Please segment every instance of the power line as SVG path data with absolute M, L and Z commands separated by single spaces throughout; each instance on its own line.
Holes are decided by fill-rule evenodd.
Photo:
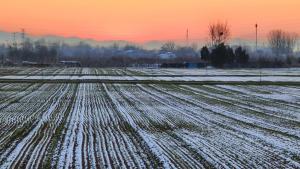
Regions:
M 25 29 L 23 28 L 21 28 L 21 37 L 24 42 L 26 34 L 25 32 Z
M 17 47 L 16 36 L 17 32 L 13 32 L 12 34 L 13 38 L 13 46 L 16 47 Z
M 25 35 L 26 37 L 25 29 L 23 28 L 21 28 L 21 33 L 22 43 L 22 47 L 24 50 L 25 46 Z

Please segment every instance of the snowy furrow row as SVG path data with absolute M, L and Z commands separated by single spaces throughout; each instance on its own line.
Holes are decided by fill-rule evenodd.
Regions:
M 123 117 L 118 110 L 115 105 L 111 103 L 111 99 L 112 99 L 106 91 L 106 87 L 99 84 L 80 84 L 76 98 L 74 107 L 70 113 L 69 120 L 64 140 L 62 144 L 62 149 L 58 154 L 60 157 L 57 166 L 59 168 L 67 168 L 71 167 L 82 168 L 100 168 L 114 168 L 118 167 L 125 168 L 145 168 L 145 166 L 151 166 L 151 157 L 149 156 L 147 148 L 143 147 L 141 142 L 135 139 L 139 138 L 134 130 Z

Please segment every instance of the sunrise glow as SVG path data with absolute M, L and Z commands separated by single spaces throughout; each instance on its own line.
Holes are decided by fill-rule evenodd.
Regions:
M 211 0 L 207 1 L 199 0 L 123 0 L 121 1 L 113 0 L 27 0 L 0 1 L 0 30 L 10 32 L 19 30 L 24 27 L 28 33 L 35 35 L 56 35 L 68 37 L 72 37 L 89 38 L 99 40 L 125 40 L 137 42 L 141 42 L 153 40 L 177 40 L 184 39 L 186 29 L 189 28 L 191 39 L 205 39 L 207 36 L 207 27 L 209 23 L 217 21 L 227 21 L 230 26 L 233 37 L 237 38 L 250 39 L 254 39 L 254 25 L 257 21 L 260 27 L 260 35 L 265 36 L 267 32 L 274 28 L 280 28 L 288 31 L 300 33 L 300 14 L 299 10 L 300 4 L 299 0 L 237 0 Z

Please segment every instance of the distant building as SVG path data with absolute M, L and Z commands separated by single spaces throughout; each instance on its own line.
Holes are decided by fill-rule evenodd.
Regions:
M 180 62 L 176 63 L 164 63 L 160 66 L 163 68 L 185 68 L 190 69 L 203 68 L 207 66 L 207 63 L 205 62 L 199 62 L 195 63 L 185 62 L 181 63 Z
M 160 54 L 159 53 L 159 57 L 162 59 L 172 59 L 176 58 L 176 55 L 172 52 L 168 52 Z
M 62 66 L 71 67 L 81 67 L 81 62 L 77 61 L 60 61 L 60 63 Z
M 185 63 L 185 68 L 191 69 L 200 68 L 204 68 L 207 64 L 204 62 L 200 62 L 202 63 Z
M 22 61 L 22 66 L 35 67 L 46 67 L 50 66 L 50 64 L 46 64 L 34 62 L 26 61 Z
M 35 66 L 39 63 L 36 62 L 24 61 L 22 61 L 22 62 L 22 66 Z

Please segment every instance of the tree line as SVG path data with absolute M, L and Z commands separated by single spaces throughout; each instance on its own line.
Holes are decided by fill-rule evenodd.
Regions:
M 235 50 L 228 45 L 226 45 L 227 41 L 229 40 L 230 34 L 230 30 L 227 24 L 228 23 L 221 23 L 220 22 L 213 24 L 209 25 L 209 34 L 211 41 L 211 51 L 208 50 L 210 49 L 206 46 L 203 47 L 200 52 L 201 54 L 201 59 L 211 64 L 212 66 L 222 68 L 225 66 L 228 67 L 243 67 L 247 65 L 249 60 L 249 54 L 240 46 L 235 49 Z
M 276 67 L 289 66 L 295 63 L 299 66 L 300 64 L 300 58 L 293 57 L 295 47 L 299 36 L 295 33 L 288 32 L 278 29 L 270 31 L 267 37 L 268 43 L 270 48 L 272 52 L 272 56 L 268 56 L 262 55 L 259 51 L 251 52 L 256 56 L 256 60 L 250 60 L 250 56 L 247 50 L 243 47 L 239 46 L 234 49 L 230 47 L 227 43 L 230 38 L 230 30 L 227 23 L 218 22 L 213 24 L 209 25 L 209 35 L 211 42 L 210 48 L 205 45 L 201 50 L 201 56 L 202 60 L 206 61 L 213 66 L 223 68 L 224 66 L 227 67 Z
M 7 48 L 7 56 L 5 60 L 9 63 L 12 64 L 19 64 L 25 61 L 35 62 L 41 64 L 54 64 L 58 62 L 58 49 L 59 45 L 57 43 L 53 43 L 49 44 L 44 40 L 43 39 L 33 42 L 29 39 L 27 39 L 21 44 L 20 48 L 17 44 L 8 45 Z

